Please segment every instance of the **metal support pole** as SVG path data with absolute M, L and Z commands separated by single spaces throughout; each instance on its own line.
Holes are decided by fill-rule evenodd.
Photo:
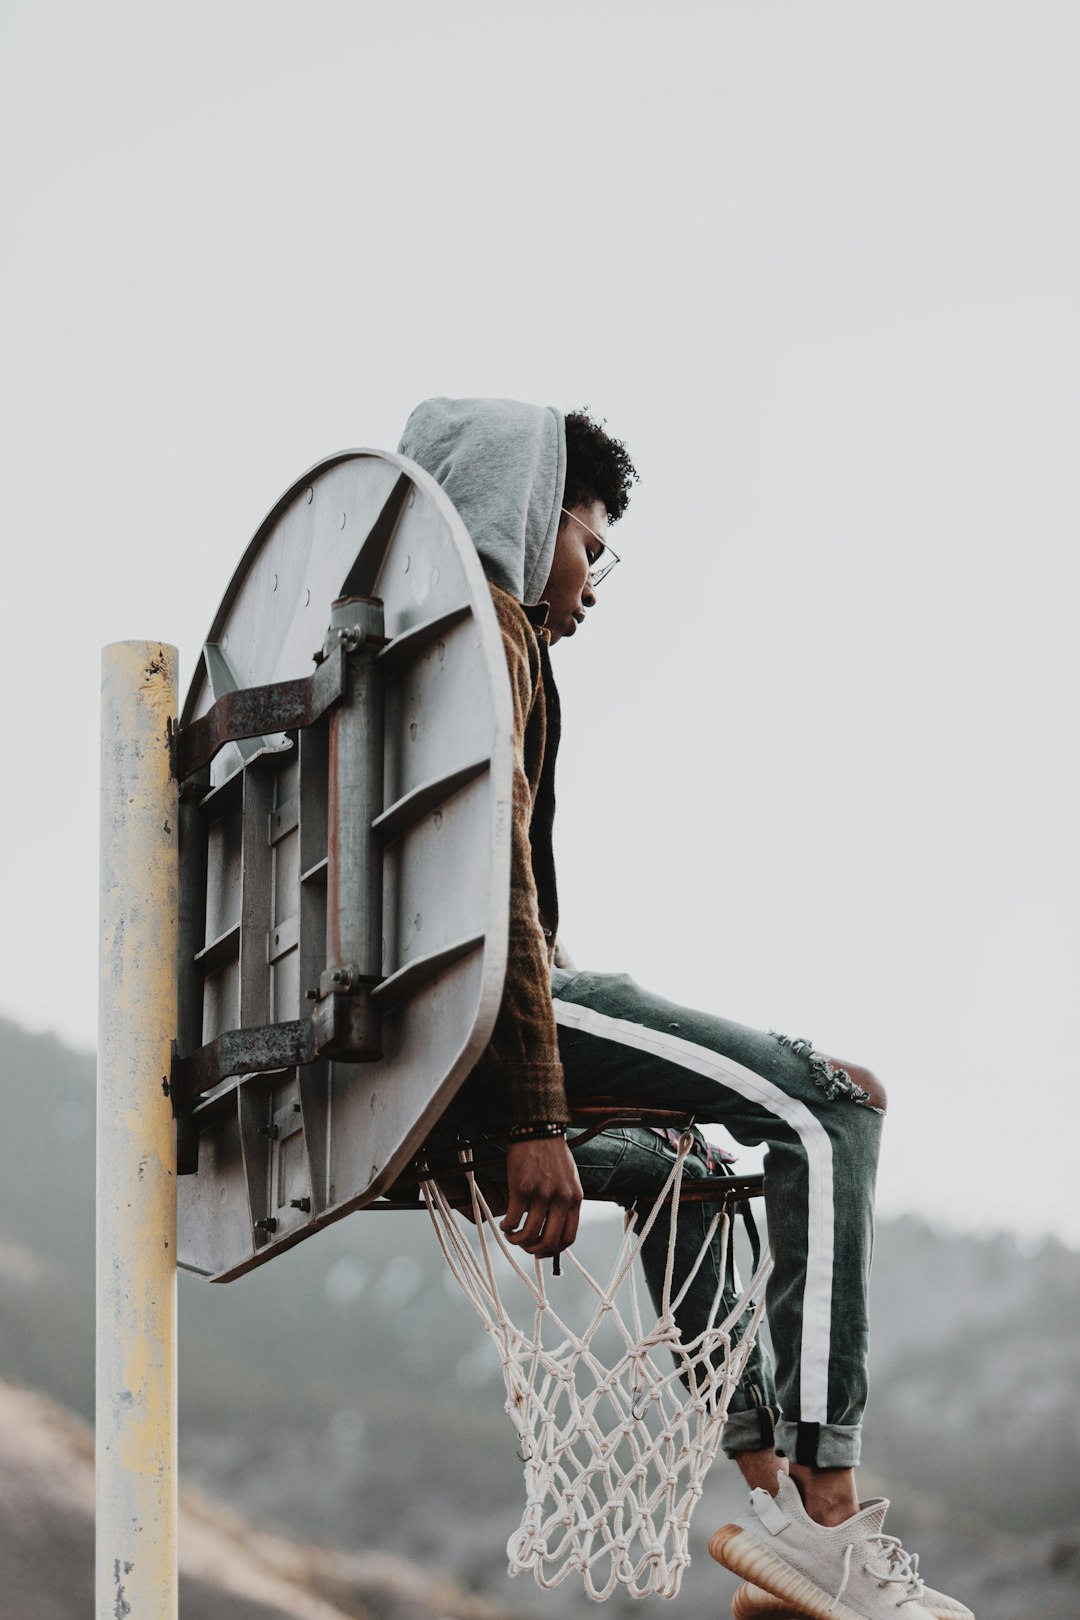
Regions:
M 176 712 L 177 649 L 156 643 L 127 642 L 108 645 L 102 655 L 100 967 L 97 1129 L 96 1435 L 97 1507 L 96 1620 L 177 1620 L 176 1354 L 176 1218 L 175 1131 L 167 1085 L 176 1017 L 177 905 L 177 786 L 170 773 L 168 727 Z
M 364 597 L 346 597 L 333 602 L 330 635 L 341 637 L 349 649 L 346 701 L 331 713 L 329 729 L 328 818 L 327 967 L 320 982 L 321 1004 L 317 1015 L 333 1030 L 330 1040 L 319 1044 L 345 1060 L 360 1061 L 381 1057 L 380 1020 L 368 997 L 382 975 L 382 842 L 371 823 L 383 810 L 383 711 L 376 660 L 384 629 L 382 601 Z

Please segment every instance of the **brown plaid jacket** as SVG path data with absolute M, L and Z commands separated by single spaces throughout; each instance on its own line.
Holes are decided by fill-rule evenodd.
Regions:
M 558 923 L 558 906 L 552 838 L 555 805 L 554 770 L 560 732 L 560 704 L 550 668 L 545 607 L 527 608 L 497 585 L 490 585 L 510 674 L 515 727 L 508 958 L 503 996 L 491 1042 L 461 1092 L 458 1107 L 491 1124 L 569 1120 L 550 987 L 550 974 Z

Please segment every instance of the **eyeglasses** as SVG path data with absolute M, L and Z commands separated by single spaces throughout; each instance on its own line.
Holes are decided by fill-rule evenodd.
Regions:
M 575 514 L 564 507 L 560 507 L 561 512 L 583 528 L 598 542 L 600 549 L 590 566 L 588 574 L 588 584 L 594 589 L 612 570 L 621 559 L 599 533 L 593 529 Z

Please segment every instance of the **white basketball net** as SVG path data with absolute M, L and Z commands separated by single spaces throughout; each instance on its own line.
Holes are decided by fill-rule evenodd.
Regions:
M 691 1135 L 685 1132 L 667 1182 L 644 1221 L 633 1211 L 626 1217 L 622 1240 L 608 1280 L 602 1284 L 568 1250 L 561 1258 L 578 1272 L 590 1291 L 589 1318 L 580 1332 L 566 1322 L 549 1296 L 543 1268 L 507 1243 L 472 1174 L 468 1172 L 475 1228 L 458 1219 L 438 1184 L 424 1181 L 425 1197 L 446 1262 L 499 1350 L 507 1393 L 506 1408 L 517 1431 L 525 1467 L 526 1505 L 520 1526 L 507 1543 L 510 1574 L 532 1570 L 538 1585 L 549 1589 L 579 1571 L 589 1597 L 603 1601 L 620 1582 L 635 1596 L 675 1597 L 687 1564 L 689 1520 L 720 1442 L 731 1396 L 750 1354 L 763 1311 L 763 1287 L 773 1264 L 767 1249 L 735 1307 L 719 1320 L 731 1233 L 731 1216 L 719 1211 L 711 1222 L 694 1266 L 673 1299 L 672 1282 L 680 1192 Z M 722 1248 L 718 1285 L 706 1327 L 692 1342 L 683 1344 L 673 1317 L 720 1228 Z M 642 1320 L 635 1261 L 642 1244 L 668 1203 L 667 1256 L 661 1310 L 649 1327 Z M 495 1267 L 523 1285 L 525 1330 L 512 1321 L 500 1295 Z M 753 1312 L 737 1343 L 732 1332 L 750 1305 Z M 601 1340 L 614 1350 L 606 1365 Z

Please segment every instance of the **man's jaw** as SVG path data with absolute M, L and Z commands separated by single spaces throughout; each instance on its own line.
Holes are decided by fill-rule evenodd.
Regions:
M 553 642 L 575 634 L 579 625 L 584 622 L 584 610 L 579 609 L 569 614 L 558 634 L 551 637 Z

